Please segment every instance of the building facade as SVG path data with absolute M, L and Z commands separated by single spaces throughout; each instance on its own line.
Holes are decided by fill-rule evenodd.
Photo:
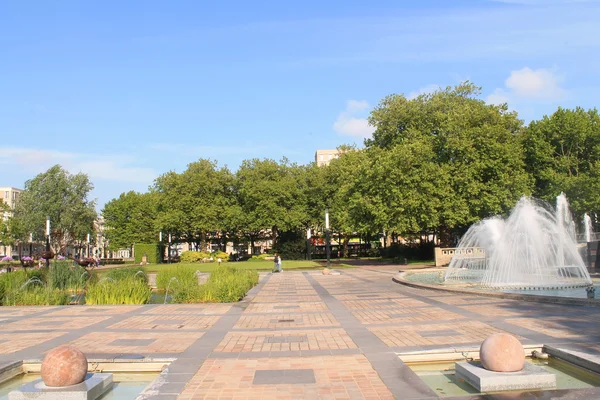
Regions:
M 0 197 L 3 202 L 8 205 L 9 209 L 8 211 L 4 212 L 2 216 L 3 220 L 6 220 L 11 217 L 17 201 L 20 195 L 23 190 L 18 188 L 10 187 L 0 187 Z M 0 258 L 5 255 L 12 256 L 16 249 L 10 246 L 0 242 Z
M 340 157 L 339 156 L 339 152 L 336 148 L 335 150 L 317 150 L 315 154 L 315 162 L 316 162 L 318 166 L 324 166 L 329 164 L 332 159 Z

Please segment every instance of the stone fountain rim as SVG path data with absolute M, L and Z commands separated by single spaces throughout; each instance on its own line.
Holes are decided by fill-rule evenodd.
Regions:
M 438 285 L 433 285 L 409 281 L 405 279 L 405 276 L 419 272 L 412 271 L 398 272 L 392 279 L 396 283 L 411 287 L 430 290 L 479 296 L 507 299 L 528 301 L 542 303 L 560 304 L 569 305 L 581 305 L 595 307 L 600 307 L 600 299 L 584 299 L 555 296 L 543 296 L 523 294 L 485 291 L 476 291 L 465 289 L 446 287 L 442 287 Z M 445 269 L 436 268 L 427 270 L 429 272 L 442 271 Z

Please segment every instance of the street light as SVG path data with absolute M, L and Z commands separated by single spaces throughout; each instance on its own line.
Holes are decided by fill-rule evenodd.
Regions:
M 311 230 L 309 227 L 307 230 L 306 240 L 307 250 L 307 260 L 311 260 L 311 236 L 312 238 Z
M 331 263 L 330 258 L 330 242 L 329 221 L 329 214 L 328 209 L 326 209 L 325 216 L 326 239 L 326 250 L 327 264 L 327 268 L 330 268 Z
M 171 262 L 171 244 L 172 238 L 171 233 L 169 233 L 168 244 L 168 264 L 172 263 Z
M 46 267 L 49 268 L 50 260 L 49 262 L 50 248 L 50 231 L 51 233 L 50 224 L 50 218 L 51 217 L 47 216 L 46 223 L 46 257 L 47 255 L 46 262 Z
M 90 258 L 90 235 L 88 232 L 87 237 L 87 257 Z

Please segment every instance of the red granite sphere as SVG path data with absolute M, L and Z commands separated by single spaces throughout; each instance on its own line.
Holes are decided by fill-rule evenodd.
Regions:
M 483 367 L 488 370 L 498 372 L 515 372 L 523 369 L 525 360 L 525 355 L 523 347 L 519 340 L 512 335 L 505 333 L 497 333 L 491 335 L 484 340 L 480 348 L 480 357 Z
M 59 387 L 75 385 L 84 381 L 88 370 L 88 365 L 86 356 L 74 346 L 64 345 L 53 349 L 47 354 L 42 363 L 41 368 L 41 377 L 46 386 L 53 387 Z

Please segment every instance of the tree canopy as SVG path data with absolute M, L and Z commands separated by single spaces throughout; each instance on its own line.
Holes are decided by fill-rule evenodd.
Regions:
M 18 240 L 26 240 L 30 233 L 35 240 L 43 241 L 45 237 L 46 218 L 49 217 L 51 222 L 51 245 L 56 252 L 65 252 L 67 247 L 76 243 L 85 241 L 88 233 L 93 239 L 95 230 L 94 223 L 97 217 L 94 201 L 88 199 L 89 194 L 93 188 L 88 176 L 82 173 L 70 174 L 59 165 L 55 165 L 46 171 L 27 181 L 24 189 L 17 201 L 11 223 L 13 237 Z

